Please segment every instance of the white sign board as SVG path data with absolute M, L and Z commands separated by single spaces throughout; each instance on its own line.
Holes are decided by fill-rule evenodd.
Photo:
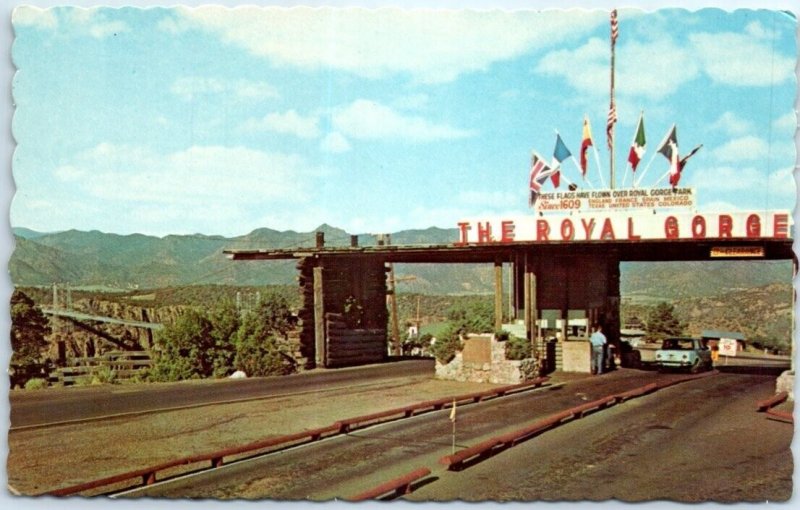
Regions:
M 720 338 L 718 346 L 719 346 L 719 354 L 726 356 L 736 356 L 737 348 L 737 342 L 735 339 L 725 338 Z
M 539 194 L 534 207 L 537 212 L 600 211 L 610 211 L 643 209 L 647 210 L 679 208 L 693 210 L 696 204 L 694 188 L 646 188 L 644 189 L 609 189 L 562 191 L 547 192 Z

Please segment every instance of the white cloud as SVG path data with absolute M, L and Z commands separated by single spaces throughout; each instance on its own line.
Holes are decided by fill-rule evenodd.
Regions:
M 230 87 L 239 98 L 243 99 L 260 100 L 280 97 L 278 90 L 273 86 L 264 82 L 256 82 L 245 80 L 238 80 Z
M 320 146 L 323 151 L 333 153 L 343 153 L 351 150 L 351 146 L 347 139 L 338 132 L 334 132 L 327 135 L 321 142 Z
M 79 179 L 78 185 L 90 196 L 101 199 L 142 204 L 167 204 L 184 206 L 236 204 L 257 204 L 267 200 L 301 202 L 307 199 L 308 193 L 303 184 L 324 173 L 324 169 L 310 166 L 301 156 L 266 152 L 240 147 L 198 146 L 168 154 L 157 154 L 145 148 L 110 144 L 101 144 L 77 156 L 55 173 L 61 181 Z
M 793 133 L 797 130 L 798 126 L 798 122 L 797 115 L 795 111 L 791 111 L 782 116 L 775 120 L 773 124 L 773 128 L 778 131 L 788 131 Z
M 129 28 L 127 24 L 121 21 L 113 21 L 109 22 L 93 23 L 89 28 L 89 34 L 93 37 L 100 39 L 120 33 L 129 31 Z
M 754 136 L 743 136 L 732 140 L 716 148 L 712 152 L 712 156 L 721 162 L 757 161 L 766 158 L 769 153 L 769 147 L 766 141 L 761 138 Z
M 794 58 L 773 52 L 769 38 L 775 36 L 757 23 L 750 23 L 746 33 L 693 33 L 687 40 L 677 41 L 665 35 L 651 33 L 634 43 L 617 44 L 616 90 L 619 94 L 654 99 L 661 99 L 675 93 L 684 84 L 704 74 L 715 82 L 731 86 L 765 86 L 782 83 L 794 77 Z M 583 95 L 597 97 L 607 94 L 609 49 L 607 39 L 594 38 L 574 49 L 559 49 L 551 51 L 542 57 L 534 70 L 546 76 L 561 78 Z
M 686 184 L 701 190 L 700 196 L 712 197 L 726 193 L 732 193 L 742 196 L 746 196 L 743 201 L 751 201 L 755 198 L 759 200 L 766 196 L 783 199 L 795 196 L 795 184 L 792 167 L 783 168 L 767 174 L 765 170 L 754 167 L 717 166 L 717 167 L 698 168 L 687 176 Z
M 393 101 L 392 104 L 395 108 L 407 110 L 420 110 L 427 106 L 429 102 L 429 95 L 422 93 L 418 93 L 399 98 Z
M 753 127 L 752 123 L 740 117 L 733 112 L 727 111 L 709 126 L 709 130 L 723 133 L 728 135 L 739 136 L 743 135 L 751 131 Z
M 32 6 L 18 6 L 12 12 L 12 24 L 15 26 L 20 26 L 33 27 L 41 29 L 52 29 L 58 27 L 58 21 L 53 9 L 43 9 Z
M 239 80 L 232 82 L 227 82 L 221 79 L 195 76 L 177 78 L 170 87 L 171 92 L 187 102 L 200 97 L 210 95 L 231 94 L 241 100 L 256 100 L 279 97 L 279 93 L 275 87 L 263 82 L 254 82 L 246 80 Z
M 371 101 L 360 99 L 337 111 L 333 112 L 332 123 L 336 130 L 352 138 L 361 139 L 389 139 L 422 142 L 464 138 L 474 136 L 475 132 L 456 128 L 445 124 L 436 124 L 422 117 L 403 115 L 384 105 Z
M 618 56 L 616 89 L 619 93 L 655 99 L 661 98 L 673 93 L 683 84 L 695 78 L 699 71 L 688 51 L 666 37 L 658 40 L 619 45 L 617 51 Z M 607 41 L 596 38 L 592 38 L 585 44 L 575 49 L 560 49 L 547 53 L 538 63 L 536 71 L 546 75 L 560 77 L 581 93 L 593 97 L 607 94 L 609 49 Z
M 494 62 L 516 57 L 535 49 L 557 45 L 567 40 L 577 39 L 607 19 L 605 13 L 573 10 L 568 17 L 556 10 L 541 12 L 531 11 L 421 10 L 334 8 L 280 7 L 227 9 L 213 6 L 182 8 L 177 11 L 188 25 L 216 34 L 224 41 L 279 64 L 310 69 L 324 67 L 347 71 L 367 78 L 379 78 L 406 72 L 419 82 L 438 83 L 451 81 L 464 73 L 485 70 Z M 168 26 L 172 30 L 184 25 L 177 23 Z
M 54 174 L 56 178 L 62 181 L 74 181 L 82 178 L 86 175 L 86 171 L 71 165 L 64 165 L 58 167 L 54 170 Z
M 243 124 L 241 129 L 248 131 L 269 131 L 296 136 L 300 138 L 315 138 L 319 136 L 318 121 L 318 117 L 305 117 L 300 115 L 294 110 L 290 110 L 284 113 L 270 113 L 261 119 L 250 119 Z
M 713 81 L 729 86 L 766 86 L 782 83 L 795 77 L 795 59 L 774 52 L 769 43 L 759 38 L 737 33 L 697 33 L 689 36 L 691 46 L 704 71 Z

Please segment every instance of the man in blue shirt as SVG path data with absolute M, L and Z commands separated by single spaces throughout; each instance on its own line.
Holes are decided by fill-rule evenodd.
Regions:
M 594 326 L 594 333 L 590 336 L 591 348 L 591 357 L 592 373 L 596 374 L 600 374 L 603 372 L 604 360 L 604 351 L 607 340 L 605 336 L 602 332 L 602 327 L 599 323 Z

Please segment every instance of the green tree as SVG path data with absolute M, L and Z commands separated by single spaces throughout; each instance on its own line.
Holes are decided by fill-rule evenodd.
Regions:
M 494 306 L 491 300 L 484 298 L 479 298 L 464 302 L 460 302 L 451 306 L 447 311 L 446 316 L 448 320 L 459 333 L 488 333 L 494 331 Z
M 158 380 L 176 381 L 196 377 L 206 377 L 213 374 L 214 366 L 215 342 L 213 334 L 214 327 L 211 321 L 204 313 L 194 310 L 189 310 L 184 313 L 171 325 L 166 326 L 160 333 L 158 339 L 159 351 L 153 371 L 153 376 Z
M 213 327 L 211 334 L 213 345 L 211 355 L 214 377 L 224 377 L 232 371 L 236 352 L 235 344 L 237 332 L 241 326 L 240 314 L 232 301 L 227 300 L 209 314 Z
M 51 332 L 48 320 L 29 296 L 16 289 L 11 296 L 11 330 L 10 334 L 11 338 L 12 353 L 10 362 L 13 382 L 12 386 L 16 384 L 25 384 L 25 381 L 42 368 L 42 354 L 48 345 L 46 338 Z
M 676 317 L 675 313 L 674 306 L 662 301 L 652 309 L 648 316 L 645 340 L 653 342 L 658 342 L 670 336 L 679 336 L 683 334 L 685 325 Z
M 292 326 L 290 309 L 287 300 L 279 294 L 269 294 L 261 302 L 257 308 L 245 316 L 237 333 L 235 342 L 236 352 L 234 362 L 235 367 L 251 376 L 285 375 L 296 371 L 296 366 L 293 358 L 287 350 L 286 341 L 287 334 Z

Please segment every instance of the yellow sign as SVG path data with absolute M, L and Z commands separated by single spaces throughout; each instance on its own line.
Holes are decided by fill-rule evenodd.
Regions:
M 713 258 L 733 258 L 737 257 L 744 258 L 761 258 L 765 256 L 764 246 L 716 246 L 711 248 L 710 257 Z

